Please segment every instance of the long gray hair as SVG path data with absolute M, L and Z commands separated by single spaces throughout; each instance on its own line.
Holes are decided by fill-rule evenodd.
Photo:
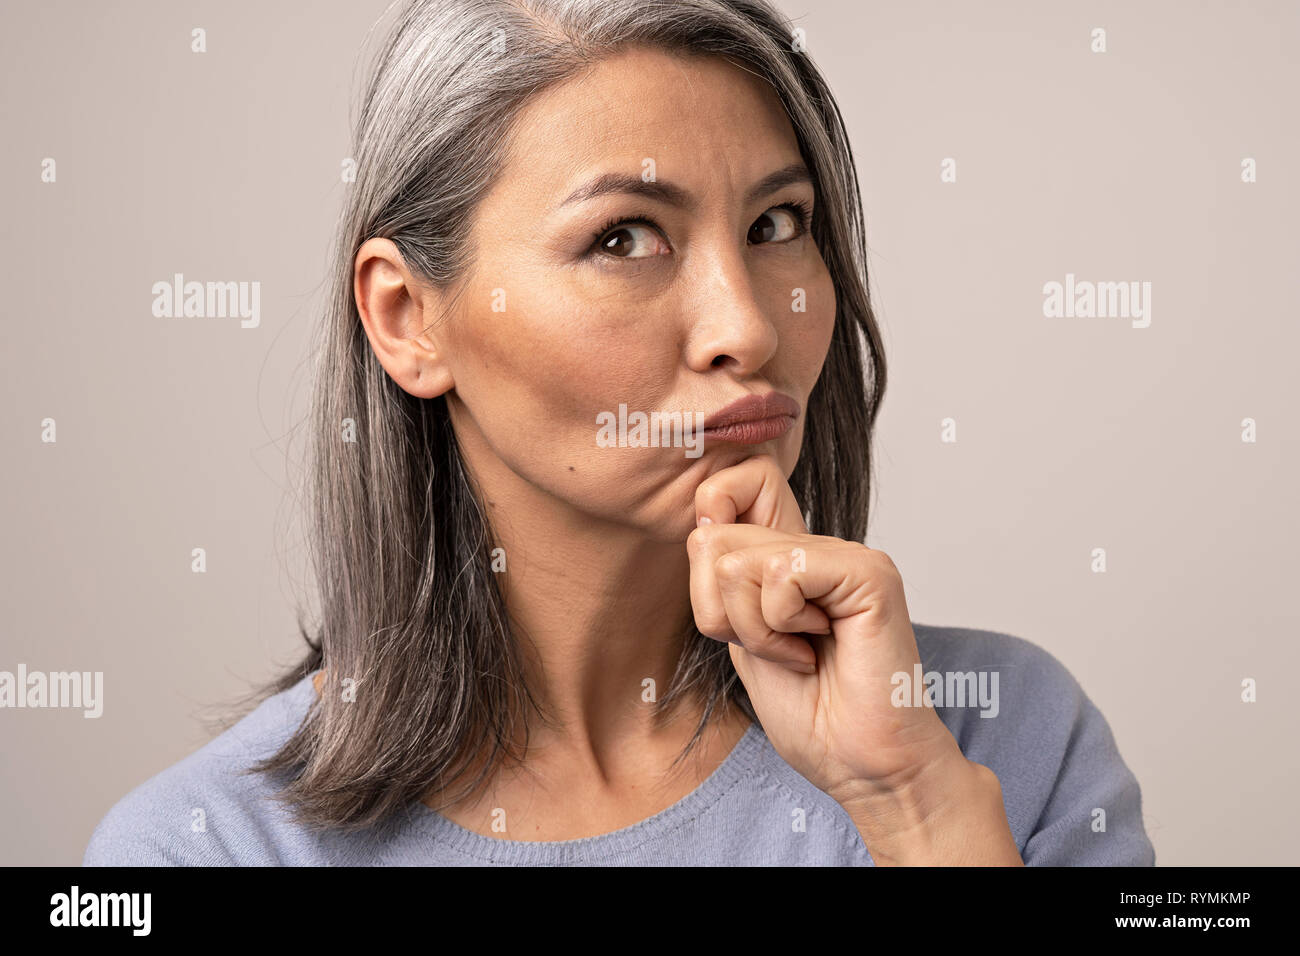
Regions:
M 545 720 L 528 686 L 491 561 L 493 531 L 461 457 L 444 398 L 417 399 L 391 381 L 369 346 L 353 299 L 354 254 L 368 237 L 389 238 L 414 275 L 447 289 L 468 267 L 467 237 L 477 204 L 502 169 L 505 134 L 531 96 L 624 47 L 643 44 L 681 55 L 718 55 L 770 82 L 788 113 L 817 194 L 812 232 L 835 284 L 837 316 L 822 374 L 808 401 L 802 451 L 790 482 L 812 532 L 865 541 L 871 477 L 871 433 L 886 379 L 881 340 L 869 301 L 864 223 L 853 158 L 837 104 L 785 18 L 765 0 L 413 0 L 401 10 L 368 84 L 355 133 L 356 175 L 341 216 L 310 420 L 309 530 L 322 619 L 314 637 L 299 623 L 309 649 L 295 667 L 255 692 L 259 701 L 324 668 L 328 682 L 290 739 L 247 772 L 284 774 L 279 795 L 303 826 L 352 830 L 367 827 L 435 791 L 446 807 L 475 792 L 505 759 L 522 759 L 511 744 L 530 711 Z M 691 620 L 682 622 L 683 651 L 667 691 L 655 704 L 656 718 L 689 700 L 705 708 L 694 735 L 677 760 L 690 753 L 713 717 L 733 706 L 757 721 L 724 643 L 704 637 Z

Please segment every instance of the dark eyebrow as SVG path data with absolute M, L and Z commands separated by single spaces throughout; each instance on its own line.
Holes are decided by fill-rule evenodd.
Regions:
M 563 201 L 560 206 L 583 202 L 605 195 L 618 193 L 644 196 L 676 207 L 685 207 L 691 204 L 690 196 L 685 190 L 669 183 L 657 181 L 645 182 L 638 176 L 611 173 L 599 176 L 576 190 Z M 812 178 L 806 166 L 801 162 L 796 162 L 770 174 L 754 185 L 745 197 L 745 201 L 749 203 L 789 185 L 800 183 L 812 183 Z

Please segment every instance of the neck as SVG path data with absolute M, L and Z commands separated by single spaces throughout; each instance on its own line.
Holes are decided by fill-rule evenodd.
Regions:
M 614 762 L 629 749 L 679 750 L 693 734 L 702 712 L 698 702 L 684 702 L 663 725 L 654 718 L 653 700 L 667 691 L 680 657 L 692 613 L 689 591 L 690 567 L 684 542 L 652 538 L 641 529 L 583 512 L 524 479 L 487 449 L 475 429 L 458 429 L 458 440 L 468 470 L 474 477 L 492 526 L 493 546 L 503 548 L 507 566 L 500 579 L 513 635 L 523 653 L 530 688 L 547 719 L 528 724 L 529 746 L 563 752 L 598 765 Z

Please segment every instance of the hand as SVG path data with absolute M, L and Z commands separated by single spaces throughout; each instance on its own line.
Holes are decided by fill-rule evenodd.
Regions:
M 931 860 L 936 847 L 953 850 L 952 829 L 969 825 L 974 810 L 992 829 L 995 862 L 1007 862 L 1006 845 L 1019 863 L 1000 797 L 991 799 L 997 780 L 990 770 L 965 760 L 956 741 L 932 706 L 894 706 L 895 673 L 911 675 L 920 658 L 899 572 L 887 555 L 858 543 L 809 533 L 793 494 L 775 459 L 763 454 L 716 473 L 700 484 L 695 497 L 698 526 L 686 541 L 691 564 L 691 596 L 697 627 L 707 636 L 731 642 L 731 658 L 773 748 L 795 770 L 842 805 L 858 825 L 874 858 L 903 857 L 920 847 Z

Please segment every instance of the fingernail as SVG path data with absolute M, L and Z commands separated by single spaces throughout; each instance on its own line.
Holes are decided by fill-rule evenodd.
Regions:
M 701 526 L 713 523 L 711 518 L 707 516 L 700 516 L 697 522 L 697 526 Z

